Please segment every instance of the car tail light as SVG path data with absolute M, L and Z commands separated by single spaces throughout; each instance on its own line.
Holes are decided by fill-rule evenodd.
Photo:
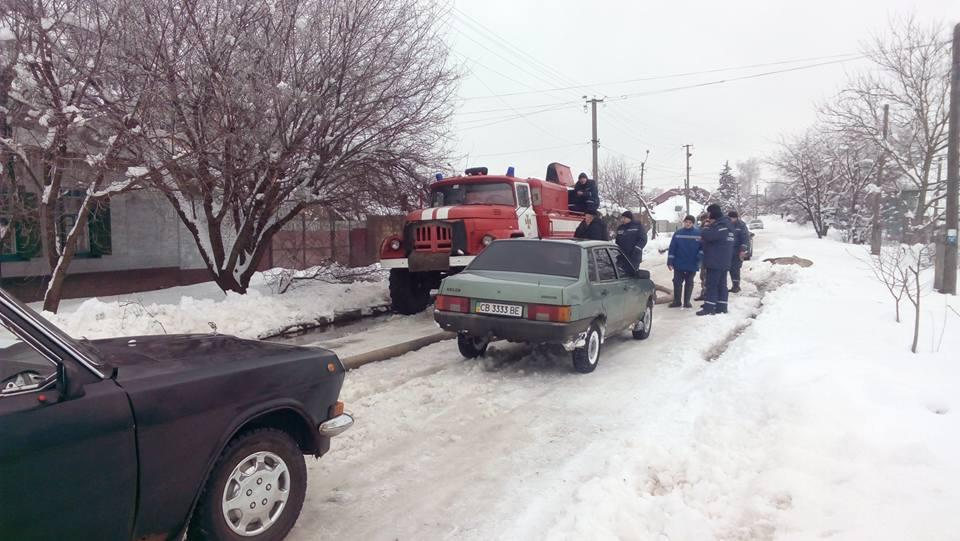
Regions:
M 466 297 L 443 295 L 437 295 L 435 303 L 435 309 L 442 311 L 447 311 L 464 313 L 468 313 L 470 310 L 470 299 Z
M 540 321 L 565 322 L 569 322 L 571 315 L 571 306 L 544 305 L 532 304 L 528 306 L 528 319 Z
M 345 405 L 343 401 L 337 401 L 334 405 L 329 408 L 328 417 L 331 419 L 338 416 L 343 414 Z

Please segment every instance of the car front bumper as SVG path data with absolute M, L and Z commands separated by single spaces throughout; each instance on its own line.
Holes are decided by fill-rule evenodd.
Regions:
M 343 413 L 324 422 L 319 425 L 318 430 L 321 435 L 328 438 L 336 436 L 344 432 L 354 425 L 354 420 L 351 414 L 347 413 Z
M 562 323 L 460 313 L 434 310 L 434 319 L 442 329 L 477 336 L 489 336 L 514 342 L 547 343 L 564 344 L 576 339 L 588 329 L 592 320 L 586 319 L 572 322 Z

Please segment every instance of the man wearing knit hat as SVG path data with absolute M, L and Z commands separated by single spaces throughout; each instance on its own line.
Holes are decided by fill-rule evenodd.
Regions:
M 634 267 L 639 268 L 639 265 L 642 260 L 642 253 L 647 241 L 647 234 L 645 229 L 641 223 L 635 220 L 631 211 L 628 210 L 623 212 L 620 218 L 621 223 L 618 227 L 616 233 L 616 243 L 632 263 Z
M 706 280 L 705 303 L 703 307 L 696 315 L 701 316 L 726 313 L 727 309 L 728 292 L 726 282 L 726 276 L 731 264 L 735 238 L 733 228 L 728 218 L 724 215 L 720 206 L 715 203 L 707 207 L 708 219 L 706 226 L 701 230 L 703 260 L 706 271 Z

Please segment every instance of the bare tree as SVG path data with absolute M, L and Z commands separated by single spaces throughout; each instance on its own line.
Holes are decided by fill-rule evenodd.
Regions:
M 783 142 L 780 150 L 771 163 L 782 175 L 786 181 L 783 203 L 785 210 L 812 224 L 819 238 L 824 237 L 835 218 L 841 190 L 839 166 L 835 160 L 830 159 L 829 150 L 831 143 L 816 129 L 811 129 L 805 135 Z
M 901 322 L 900 304 L 907 291 L 908 285 L 904 271 L 908 255 L 901 245 L 883 245 L 879 255 L 871 257 L 871 268 L 876 278 L 884 285 L 894 301 L 895 307 L 895 322 Z
M 925 26 L 911 17 L 892 22 L 888 34 L 874 39 L 866 48 L 865 53 L 878 69 L 855 76 L 836 98 L 823 108 L 824 118 L 833 128 L 863 139 L 884 153 L 895 168 L 918 193 L 918 199 L 912 212 L 912 226 L 918 233 L 934 223 L 929 211 L 940 196 L 930 197 L 938 182 L 930 176 L 936 157 L 945 148 L 947 135 L 950 48 L 942 25 Z M 888 139 L 883 138 L 883 105 L 890 105 L 890 126 Z
M 598 172 L 599 177 L 598 182 L 602 199 L 622 208 L 629 209 L 637 208 L 651 233 L 655 239 L 657 230 L 653 227 L 654 221 L 645 195 L 639 191 L 639 172 L 629 165 L 622 159 L 614 157 L 607 157 L 602 164 Z
M 138 84 L 137 75 L 156 58 L 163 83 L 143 89 L 147 118 L 137 136 L 137 151 L 145 157 L 149 181 L 162 191 L 195 241 L 206 264 L 221 289 L 244 292 L 273 235 L 305 208 L 319 206 L 349 211 L 377 202 L 399 206 L 410 205 L 396 194 L 415 193 L 425 184 L 421 172 L 439 168 L 458 74 L 450 64 L 435 5 L 414 0 L 238 0 L 145 0 L 132 9 L 131 21 L 141 31 L 127 34 L 121 46 L 130 70 L 123 80 Z
M 921 303 L 924 285 L 921 278 L 922 273 L 932 265 L 931 260 L 932 251 L 930 246 L 921 244 L 914 245 L 900 244 L 882 246 L 880 254 L 871 258 L 872 270 L 877 279 L 883 283 L 895 302 L 896 316 L 896 321 L 901 323 L 900 310 L 900 303 L 905 296 L 914 308 L 914 321 L 911 351 L 917 353 L 919 337 L 921 316 Z
M 111 56 L 111 39 L 121 31 L 119 24 L 124 3 L 92 0 L 13 0 L 7 4 L 0 23 L 15 39 L 16 47 L 13 71 L 5 97 L 7 104 L 4 110 L 10 128 L 0 141 L 9 158 L 18 162 L 19 168 L 8 164 L 11 176 L 15 171 L 24 175 L 23 182 L 39 195 L 40 234 L 51 274 L 44 297 L 44 310 L 58 310 L 64 278 L 85 233 L 89 216 L 113 194 L 132 187 L 134 179 L 113 173 L 123 164 L 123 148 L 135 124 L 131 111 L 103 81 Z M 72 204 L 64 201 L 69 194 Z M 110 122 L 120 117 L 124 122 Z
M 601 164 L 598 173 L 598 186 L 604 200 L 622 208 L 638 207 L 639 181 L 639 173 L 622 159 L 617 157 L 609 156 Z

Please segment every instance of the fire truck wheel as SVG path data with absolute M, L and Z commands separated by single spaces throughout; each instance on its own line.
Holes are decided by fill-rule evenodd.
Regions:
M 430 299 L 430 286 L 419 273 L 411 273 L 406 269 L 391 269 L 389 287 L 393 309 L 400 314 L 409 315 L 421 312 L 428 306 Z

